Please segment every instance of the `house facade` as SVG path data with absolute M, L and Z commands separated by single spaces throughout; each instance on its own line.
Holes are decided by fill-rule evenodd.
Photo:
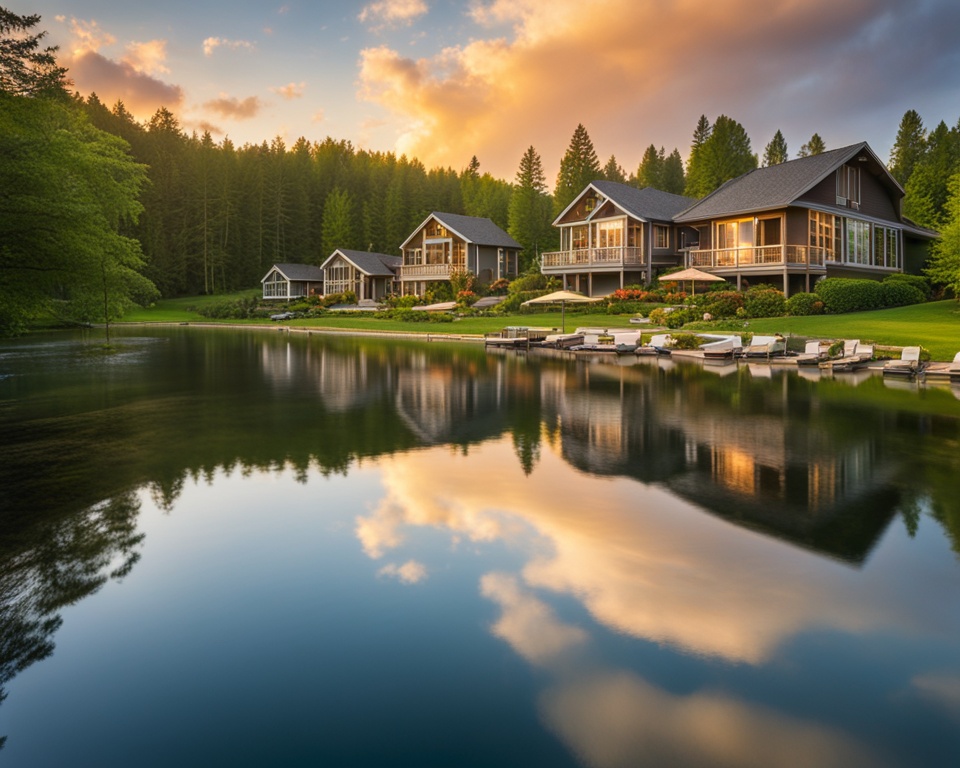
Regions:
M 881 278 L 890 273 L 920 270 L 928 243 L 938 235 L 905 219 L 902 214 L 904 191 L 865 142 L 816 155 L 758 169 L 732 180 L 675 217 L 676 226 L 695 231 L 694 244 L 684 248 L 685 265 L 721 276 L 737 285 L 738 289 L 762 282 L 782 286 L 785 294 L 812 290 L 816 281 L 825 276 Z
M 401 257 L 387 254 L 341 249 L 337 249 L 322 263 L 326 294 L 336 294 L 352 291 L 356 294 L 358 301 L 380 301 L 386 296 L 397 292 L 399 270 L 401 263 Z
M 261 281 L 262 285 L 262 299 L 289 300 L 296 298 L 324 294 L 324 271 L 319 267 L 312 265 L 291 263 L 273 264 Z
M 449 282 L 452 273 L 470 271 L 475 275 L 481 284 L 488 284 L 500 278 L 512 279 L 518 275 L 520 244 L 489 219 L 446 213 L 434 212 L 401 244 L 402 262 L 399 273 L 400 290 L 404 294 L 424 295 L 429 282 Z
M 694 199 L 649 188 L 642 189 L 615 182 L 598 180 L 589 184 L 552 223 L 560 230 L 561 250 L 542 254 L 542 273 L 560 278 L 564 288 L 582 292 L 589 296 L 605 295 L 628 284 L 644 284 L 652 282 L 654 269 L 682 264 L 682 252 L 693 230 L 675 225 L 674 217 L 693 204 Z

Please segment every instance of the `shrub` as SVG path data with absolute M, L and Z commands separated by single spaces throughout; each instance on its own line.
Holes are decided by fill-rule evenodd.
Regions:
M 789 315 L 799 316 L 819 315 L 825 313 L 825 306 L 823 301 L 816 294 L 802 292 L 791 295 L 786 301 L 786 310 Z
M 254 297 L 247 297 L 234 300 L 226 300 L 195 308 L 201 316 L 214 319 L 242 319 L 253 317 L 258 305 L 258 299 Z
M 880 284 L 883 306 L 888 307 L 892 307 L 923 303 L 925 300 L 925 296 L 922 290 L 918 287 L 910 282 L 899 280 L 885 281 Z
M 547 277 L 541 273 L 533 273 L 519 277 L 510 283 L 507 290 L 509 295 L 534 291 L 541 291 L 548 288 L 549 282 Z
M 717 290 L 697 298 L 696 306 L 699 313 L 710 313 L 715 319 L 735 317 L 738 309 L 744 306 L 745 299 L 743 294 L 737 291 Z
M 901 282 L 906 283 L 915 287 L 923 294 L 924 300 L 930 300 L 932 297 L 932 288 L 928 279 L 923 276 L 899 273 L 889 275 L 884 278 L 884 283 L 895 282 Z
M 492 282 L 487 288 L 488 292 L 493 295 L 505 295 L 511 282 L 505 278 L 499 278 Z
M 426 289 L 423 297 L 425 302 L 429 304 L 452 301 L 454 295 L 451 283 L 445 281 L 441 282 L 431 282 Z
M 700 344 L 702 343 L 700 339 L 696 334 L 688 333 L 672 335 L 673 342 L 671 346 L 675 349 L 686 350 L 693 350 L 698 349 Z
M 477 286 L 477 282 L 476 277 L 472 271 L 466 270 L 455 270 L 450 273 L 450 287 L 452 296 L 457 296 L 463 292 L 474 292 Z
M 415 295 L 402 295 L 397 294 L 386 297 L 383 302 L 389 307 L 397 309 L 402 308 L 411 308 L 422 303 L 421 298 Z
M 817 283 L 815 291 L 824 303 L 827 312 L 836 314 L 877 309 L 884 306 L 881 283 L 877 281 L 867 279 L 825 278 Z
M 675 310 L 665 315 L 664 321 L 662 324 L 671 329 L 676 329 L 681 327 L 688 322 L 701 319 L 702 315 L 696 308 L 684 308 Z
M 780 317 L 786 313 L 786 301 L 782 291 L 765 285 L 761 285 L 747 290 L 744 298 L 743 315 L 750 318 L 773 317 Z

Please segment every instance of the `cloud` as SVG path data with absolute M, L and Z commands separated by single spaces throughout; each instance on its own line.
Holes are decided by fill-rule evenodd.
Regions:
M 324 122 L 326 118 L 325 111 L 322 109 L 318 109 L 311 117 L 311 122 L 315 124 L 320 124 Z
M 954 719 L 960 721 L 960 675 L 945 672 L 937 674 L 932 673 L 916 676 L 912 681 L 913 686 L 920 694 L 944 708 Z
M 491 629 L 493 634 L 509 643 L 514 650 L 529 662 L 539 665 L 550 664 L 572 649 L 585 643 L 588 635 L 581 629 L 558 621 L 549 606 L 520 587 L 515 578 L 503 573 L 490 573 L 481 578 L 481 594 L 497 603 L 502 609 L 501 616 Z
M 223 117 L 244 120 L 256 117 L 262 106 L 258 97 L 252 96 L 242 99 L 222 95 L 218 98 L 204 103 L 203 107 Z
M 299 83 L 291 82 L 286 85 L 275 87 L 271 87 L 271 91 L 280 95 L 285 99 L 290 100 L 301 98 L 303 96 L 306 83 L 302 82 Z
M 139 73 L 150 74 L 165 74 L 171 71 L 165 66 L 167 41 L 163 40 L 153 40 L 146 42 L 132 42 L 127 45 L 125 54 L 122 61 L 130 66 Z
M 74 57 L 69 63 L 70 74 L 78 91 L 85 93 L 95 92 L 104 103 L 109 104 L 121 100 L 130 112 L 141 119 L 152 114 L 161 106 L 173 110 L 183 105 L 184 95 L 180 86 L 168 84 L 139 71 L 126 61 L 116 62 L 98 53 L 90 51 Z
M 241 40 L 232 40 L 216 37 L 208 37 L 203 42 L 203 49 L 205 56 L 210 57 L 219 48 L 226 48 L 234 50 L 245 50 L 252 51 L 256 48 L 255 44 L 249 41 Z
M 604 671 L 548 690 L 539 702 L 546 722 L 585 763 L 596 768 L 618 768 L 637 765 L 637 757 L 642 755 L 644 765 L 703 766 L 758 768 L 775 765 L 779 768 L 867 766 L 882 766 L 888 763 L 883 757 L 829 726 L 808 722 L 718 693 L 706 692 L 678 695 L 659 689 L 629 672 Z
M 427 575 L 427 568 L 421 563 L 415 560 L 410 560 L 399 566 L 393 564 L 389 564 L 385 566 L 378 571 L 378 575 L 382 576 L 395 578 L 405 584 L 416 584 L 426 579 Z
M 410 25 L 417 18 L 427 13 L 429 9 L 425 0 L 380 0 L 364 6 L 357 18 L 361 23 L 378 22 L 385 24 L 399 24 Z
M 891 139 L 902 112 L 927 95 L 942 104 L 960 94 L 960 42 L 948 32 L 960 26 L 960 6 L 950 0 L 935 0 L 916 7 L 885 0 L 853 0 L 838 6 L 833 0 L 772 0 L 759 15 L 752 0 L 740 0 L 704 6 L 698 3 L 638 3 L 633 0 L 598 0 L 586 10 L 581 0 L 499 0 L 475 3 L 471 15 L 482 31 L 495 27 L 498 32 L 417 60 L 382 46 L 361 51 L 358 95 L 388 109 L 401 124 L 396 148 L 432 165 L 460 165 L 474 153 L 496 174 L 509 179 L 528 144 L 534 143 L 552 174 L 578 122 L 585 123 L 602 159 L 613 152 L 631 168 L 649 143 L 686 153 L 698 116 L 727 114 L 742 122 L 760 150 L 778 128 L 786 128 L 793 153 L 816 130 L 834 147 L 864 139 L 865 125 L 875 130 L 877 111 L 892 111 Z

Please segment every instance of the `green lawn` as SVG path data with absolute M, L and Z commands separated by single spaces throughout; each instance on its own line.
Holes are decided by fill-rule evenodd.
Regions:
M 749 320 L 744 330 L 756 333 L 771 333 L 827 339 L 859 339 L 865 343 L 896 347 L 920 345 L 931 354 L 932 360 L 951 360 L 960 349 L 960 304 L 955 299 L 892 309 L 842 315 L 757 319 Z M 507 326 L 523 326 L 561 328 L 561 311 L 552 310 L 543 312 L 495 317 L 469 317 L 450 323 L 410 323 L 375 319 L 371 316 L 329 314 L 321 318 L 293 320 L 286 324 L 301 327 L 440 334 L 480 335 L 498 332 Z M 241 324 L 262 323 L 271 321 L 211 321 L 202 317 L 195 308 L 204 305 L 258 294 L 257 289 L 229 295 L 160 300 L 153 307 L 132 312 L 124 318 L 124 322 L 215 322 Z M 630 325 L 628 315 L 590 314 L 567 310 L 565 327 L 568 332 L 579 326 L 604 328 L 647 327 Z M 282 311 L 283 305 L 278 303 L 278 311 Z

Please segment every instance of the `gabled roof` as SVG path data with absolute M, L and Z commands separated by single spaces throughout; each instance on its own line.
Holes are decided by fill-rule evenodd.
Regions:
M 630 185 L 604 180 L 596 180 L 587 187 L 592 187 L 626 213 L 638 219 L 649 221 L 672 221 L 676 215 L 688 208 L 695 202 L 695 198 L 665 192 L 651 187 L 639 188 Z
M 324 274 L 322 269 L 314 265 L 291 263 L 275 263 L 261 281 L 263 283 L 275 269 L 281 273 L 281 275 L 289 281 L 323 281 Z
M 403 249 L 407 244 L 430 220 L 434 219 L 468 243 L 485 246 L 490 246 L 514 249 L 522 249 L 521 245 L 508 234 L 488 218 L 468 216 L 457 214 L 438 212 L 432 212 L 399 247 Z
M 886 184 L 902 196 L 903 190 L 872 151 L 866 141 L 861 143 L 770 166 L 756 169 L 729 181 L 716 190 L 675 217 L 677 223 L 782 208 L 793 203 L 843 165 L 864 152 L 882 169 Z
M 345 249 L 336 249 L 323 263 L 324 269 L 335 256 L 340 255 L 362 272 L 369 276 L 382 276 L 393 277 L 402 263 L 402 258 L 398 256 L 372 252 L 368 252 Z

